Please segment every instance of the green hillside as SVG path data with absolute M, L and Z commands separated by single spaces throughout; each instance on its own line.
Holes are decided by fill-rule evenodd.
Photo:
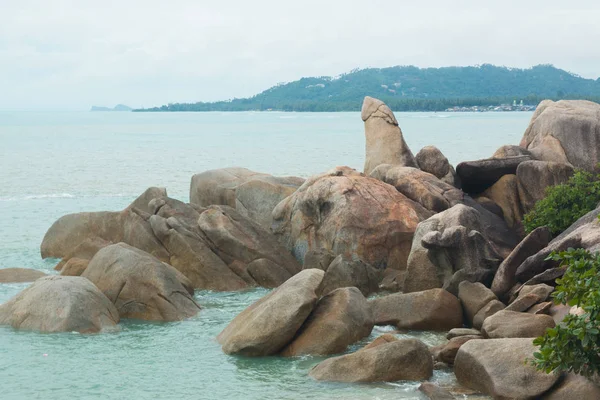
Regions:
M 596 101 L 600 100 L 600 80 L 586 79 L 550 65 L 540 65 L 527 69 L 506 68 L 485 64 L 480 66 L 464 67 L 420 68 L 409 66 L 355 70 L 337 77 L 313 77 L 275 86 L 250 98 L 208 103 L 178 103 L 139 111 L 234 111 L 257 110 L 308 111 L 359 111 L 364 96 L 368 95 L 382 99 L 395 111 L 440 111 L 452 106 L 497 105 L 523 99 L 526 104 L 536 104 L 543 99 L 584 98 Z

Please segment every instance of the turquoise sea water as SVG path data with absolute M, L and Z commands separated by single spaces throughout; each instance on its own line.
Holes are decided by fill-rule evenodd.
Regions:
M 240 166 L 277 175 L 309 176 L 343 164 L 361 170 L 364 162 L 364 134 L 359 113 L 180 113 L 158 114 L 66 112 L 60 113 L 0 112 L 0 268 L 15 267 L 36 268 L 50 273 L 57 260 L 40 260 L 39 246 L 46 230 L 60 216 L 72 212 L 122 209 L 149 186 L 165 186 L 172 197 L 187 201 L 190 178 L 195 173 L 214 168 Z M 314 382 L 306 372 L 321 359 L 313 357 L 285 359 L 275 357 L 254 359 L 225 356 L 213 339 L 234 316 L 267 292 L 260 289 L 241 293 L 197 292 L 197 300 L 204 308 L 196 317 L 184 322 L 161 324 L 124 320 L 121 332 L 101 335 L 49 334 L 16 331 L 0 326 L 0 399 L 121 399 L 179 399 L 184 397 L 206 399 L 421 399 L 414 382 L 402 383 L 350 385 Z M 531 116 L 529 113 L 397 113 L 407 143 L 415 153 L 425 145 L 434 144 L 455 164 L 460 161 L 488 157 L 502 144 L 518 144 Z M 5 302 L 28 284 L 0 284 L 0 302 Z M 443 342 L 443 335 L 429 333 L 409 333 L 432 345 Z M 433 380 L 446 385 L 452 383 L 452 373 L 436 372 Z M 371 339 L 390 329 L 383 327 L 374 329 Z

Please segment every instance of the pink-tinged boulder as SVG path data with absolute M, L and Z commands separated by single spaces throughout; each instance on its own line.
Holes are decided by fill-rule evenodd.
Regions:
M 382 164 L 388 164 L 414 167 L 418 167 L 417 163 L 410 149 L 404 140 L 402 132 L 394 115 L 390 108 L 380 100 L 366 96 L 362 106 L 361 117 L 365 125 L 366 149 L 365 167 L 364 170 L 365 174 L 370 174 L 373 169 Z
M 547 329 L 555 327 L 555 322 L 551 316 L 540 314 L 532 314 L 520 312 L 501 310 L 484 320 L 481 330 L 484 337 L 493 339 L 506 338 L 533 338 L 541 336 L 545 333 Z
M 418 223 L 432 214 L 419 204 L 405 197 L 393 187 L 378 180 L 367 177 L 348 167 L 338 167 L 326 173 L 311 177 L 293 194 L 277 205 L 273 212 L 273 231 L 301 262 L 307 252 L 319 248 L 324 248 L 349 259 L 360 259 L 376 268 L 383 269 L 388 268 L 405 269 L 413 235 Z

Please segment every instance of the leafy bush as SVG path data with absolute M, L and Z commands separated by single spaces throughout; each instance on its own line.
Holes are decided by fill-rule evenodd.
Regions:
M 545 198 L 537 202 L 532 210 L 524 216 L 523 222 L 526 232 L 529 233 L 539 226 L 548 226 L 553 235 L 558 235 L 587 213 L 595 209 L 600 200 L 600 175 L 579 170 L 564 184 L 558 185 L 547 188 Z
M 539 369 L 549 373 L 553 371 L 565 371 L 572 372 L 587 376 L 591 376 L 600 371 L 600 253 L 592 254 L 588 251 L 583 249 L 568 249 L 567 251 L 551 254 L 548 258 L 568 267 L 562 279 L 557 280 L 558 285 L 553 295 L 557 303 L 581 307 L 584 312 L 580 315 L 568 314 L 561 324 L 546 331 L 545 335 L 534 340 L 534 344 L 541 346 L 538 352 L 534 353 L 533 364 Z

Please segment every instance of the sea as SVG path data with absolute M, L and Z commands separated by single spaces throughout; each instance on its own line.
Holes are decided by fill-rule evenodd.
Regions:
M 169 196 L 188 202 L 191 175 L 210 169 L 237 166 L 275 175 L 308 177 L 344 164 L 362 171 L 365 143 L 363 123 L 359 113 L 283 113 L 279 112 L 179 113 L 75 112 L 0 111 L 0 268 L 18 267 L 38 269 L 53 275 L 56 259 L 41 260 L 39 248 L 44 234 L 55 220 L 67 213 L 123 209 L 149 186 L 166 186 Z M 214 338 L 240 311 L 269 292 L 263 288 L 228 294 L 197 290 L 195 297 L 204 309 L 194 318 L 176 323 L 158 323 L 130 320 L 122 321 L 119 332 L 85 335 L 75 333 L 45 334 L 0 327 L 0 399 L 223 399 L 426 399 L 418 390 L 419 382 L 348 384 L 316 382 L 308 376 L 309 369 L 324 358 L 318 357 L 281 358 L 277 357 L 249 358 L 225 355 Z M 452 163 L 489 157 L 503 144 L 518 144 L 531 118 L 531 112 L 483 113 L 395 113 L 406 141 L 415 154 L 425 145 L 436 145 Z M 444 334 L 429 332 L 402 332 L 397 337 L 416 337 L 433 346 L 444 342 Z M 0 284 L 0 303 L 5 302 L 30 284 Z M 435 371 L 432 381 L 446 387 L 456 385 L 452 371 Z M 348 351 L 354 351 L 379 335 L 393 331 L 393 327 L 376 327 L 369 338 L 352 346 Z

